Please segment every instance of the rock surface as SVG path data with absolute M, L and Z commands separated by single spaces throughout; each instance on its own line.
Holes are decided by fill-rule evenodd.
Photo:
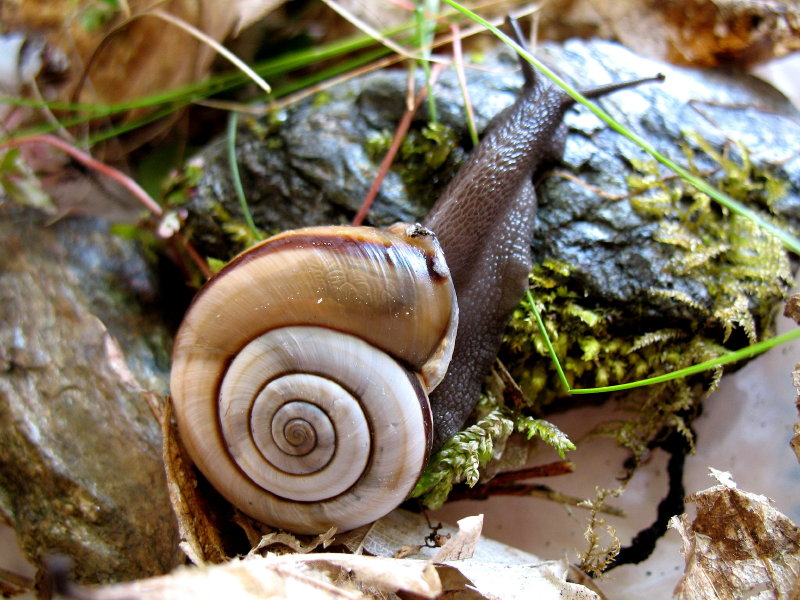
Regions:
M 165 393 L 169 361 L 170 333 L 154 308 L 158 289 L 154 275 L 135 243 L 112 235 L 104 223 L 85 219 L 66 219 L 48 227 L 37 213 L 4 205 L 0 219 L 0 514 L 15 528 L 21 547 L 31 561 L 39 565 L 45 553 L 60 552 L 73 558 L 77 578 L 87 582 L 133 579 L 166 572 L 179 562 L 177 528 L 167 495 L 161 452 L 160 427 L 148 404 L 147 394 Z

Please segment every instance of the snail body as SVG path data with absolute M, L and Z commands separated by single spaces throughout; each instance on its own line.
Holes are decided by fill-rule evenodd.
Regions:
M 565 134 L 562 118 L 575 100 L 536 75 L 528 63 L 521 61 L 525 82 L 516 102 L 493 119 L 480 142 L 421 225 L 396 224 L 384 231 L 362 227 L 320 227 L 287 232 L 271 238 L 237 256 L 197 294 L 178 333 L 173 356 L 171 387 L 180 433 L 193 460 L 217 489 L 244 512 L 269 524 L 300 533 L 320 533 L 335 525 L 341 532 L 374 521 L 400 504 L 408 496 L 430 454 L 460 429 L 477 402 L 484 379 L 498 351 L 504 327 L 527 287 L 536 209 L 533 177 L 546 165 L 562 156 Z M 586 97 L 596 97 L 646 80 L 638 80 L 582 92 Z
M 537 204 L 534 182 L 544 169 L 558 161 L 563 154 L 567 129 L 562 119 L 576 101 L 564 91 L 540 76 L 524 58 L 519 57 L 524 83 L 515 102 L 495 117 L 487 127 L 480 142 L 448 185 L 422 223 L 436 233 L 448 262 L 458 299 L 460 315 L 453 358 L 445 378 L 431 395 L 434 424 L 434 452 L 461 429 L 478 400 L 485 377 L 498 354 L 504 329 L 527 288 L 529 274 L 532 268 L 531 245 L 533 239 Z M 660 75 L 617 83 L 581 91 L 585 98 L 594 98 L 646 82 L 663 80 Z M 517 43 L 524 47 L 523 38 L 516 22 L 509 18 Z

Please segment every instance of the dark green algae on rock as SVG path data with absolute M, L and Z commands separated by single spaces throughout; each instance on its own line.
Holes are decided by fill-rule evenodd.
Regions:
M 792 258 L 775 238 L 696 191 L 581 106 L 566 114 L 568 134 L 563 160 L 542 176 L 538 186 L 539 206 L 533 250 L 532 288 L 571 386 L 586 387 L 631 381 L 693 364 L 769 336 L 776 309 L 792 282 Z M 796 232 L 800 215 L 800 126 L 797 111 L 774 89 L 749 75 L 732 71 L 694 71 L 641 58 L 610 42 L 576 40 L 540 48 L 539 56 L 579 89 L 664 72 L 667 81 L 618 92 L 599 101 L 605 110 L 660 151 L 789 231 Z M 270 118 L 240 127 L 237 154 L 248 201 L 257 225 L 267 233 L 301 226 L 349 222 L 374 178 L 384 148 L 405 107 L 405 72 L 379 72 L 332 88 L 321 101 L 308 100 Z M 424 106 L 413 123 L 410 137 L 383 185 L 368 221 L 376 225 L 421 219 L 469 152 L 462 99 L 453 73 L 442 75 L 435 90 L 440 126 L 431 128 Z M 224 259 L 242 249 L 229 233 L 243 230 L 225 156 L 225 140 L 219 140 L 200 155 L 205 172 L 188 205 L 188 231 L 205 254 Z M 663 426 L 683 428 L 720 372 L 629 394 L 622 401 L 635 415 L 630 424 L 612 431 L 621 442 L 639 452 Z M 564 406 L 565 396 L 528 309 L 522 306 L 512 320 L 502 355 L 532 404 L 523 410 L 537 414 L 556 399 Z M 468 71 L 469 88 L 479 130 L 513 100 L 522 80 L 515 58 L 506 49 L 487 55 L 481 70 Z M 436 146 L 436 138 L 445 138 L 444 150 Z

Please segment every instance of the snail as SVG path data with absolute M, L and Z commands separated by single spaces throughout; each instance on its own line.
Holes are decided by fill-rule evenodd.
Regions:
M 525 82 L 516 102 L 492 120 L 482 140 L 420 225 L 399 223 L 384 230 L 341 226 L 305 228 L 276 235 L 237 256 L 198 292 L 182 323 L 175 342 L 170 385 L 180 434 L 195 464 L 229 501 L 261 522 L 299 533 L 321 533 L 333 526 L 345 531 L 378 519 L 399 505 L 411 492 L 433 448 L 438 448 L 463 425 L 476 403 L 484 379 L 498 351 L 504 327 L 524 293 L 531 264 L 530 250 L 536 206 L 533 178 L 542 166 L 561 157 L 566 131 L 561 119 L 575 101 L 561 90 L 536 77 L 530 64 L 520 59 Z M 652 78 L 599 87 L 582 94 L 593 98 Z
M 426 394 L 442 380 L 453 351 L 458 311 L 452 282 L 435 236 L 421 225 L 395 224 L 384 231 L 366 227 L 315 227 L 286 232 L 270 238 L 234 258 L 197 293 L 176 337 L 170 386 L 181 436 L 192 458 L 215 487 L 243 511 L 264 522 L 300 533 L 320 533 L 335 525 L 340 530 L 351 529 L 385 515 L 408 497 L 430 453 L 432 417 Z

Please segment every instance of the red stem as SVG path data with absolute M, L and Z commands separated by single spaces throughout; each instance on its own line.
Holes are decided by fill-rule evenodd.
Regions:
M 159 217 L 163 215 L 163 209 L 132 179 L 118 170 L 94 158 L 64 141 L 54 136 L 46 134 L 39 134 L 0 143 L 0 150 L 32 143 L 44 143 L 56 147 L 87 167 L 107 176 L 116 181 L 131 192 L 152 214 Z

